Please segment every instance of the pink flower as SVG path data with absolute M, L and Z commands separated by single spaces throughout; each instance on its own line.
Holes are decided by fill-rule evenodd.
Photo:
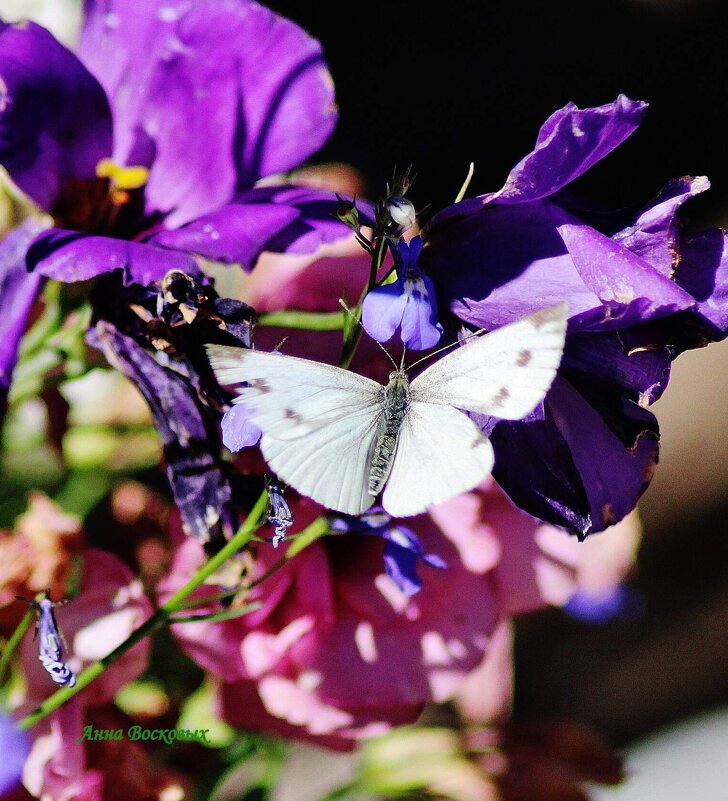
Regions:
M 448 565 L 446 571 L 421 567 L 422 591 L 408 599 L 384 573 L 381 541 L 373 537 L 331 536 L 312 544 L 249 592 L 245 601 L 259 600 L 261 608 L 249 615 L 224 622 L 184 623 L 173 629 L 185 652 L 221 681 L 220 708 L 225 719 L 242 727 L 267 730 L 337 748 L 350 748 L 356 740 L 387 731 L 389 727 L 415 720 L 425 703 L 447 701 L 468 686 L 466 680 L 482 671 L 499 679 L 470 689 L 471 707 L 496 716 L 510 706 L 510 647 L 506 623 L 513 614 L 556 602 L 563 603 L 576 591 L 592 550 L 555 528 L 546 536 L 542 524 L 515 508 L 490 479 L 479 488 L 408 521 L 427 551 L 439 553 Z M 170 572 L 159 587 L 162 601 L 183 584 L 206 557 L 198 543 L 188 539 L 179 544 Z M 262 542 L 249 552 L 254 561 L 252 577 L 261 576 L 280 558 L 281 552 Z M 290 499 L 298 531 L 317 516 L 318 508 L 307 499 Z M 606 567 L 613 579 L 622 577 L 626 564 L 618 560 L 619 568 Z M 613 529 L 608 536 L 621 537 L 619 529 Z M 483 692 L 494 696 L 484 701 Z M 215 591 L 208 587 L 200 595 Z
M 23 783 L 35 797 L 57 801 L 73 798 L 79 801 L 100 801 L 109 797 L 103 791 L 104 776 L 100 771 L 88 769 L 84 742 L 80 741 L 89 709 L 107 704 L 121 687 L 139 676 L 146 668 L 151 643 L 146 639 L 136 645 L 106 669 L 102 675 L 54 713 L 31 729 L 34 743 L 24 769 Z M 57 608 L 57 622 L 68 645 L 65 655 L 69 667 L 77 674 L 91 663 L 107 655 L 127 638 L 152 613 L 151 603 L 128 567 L 112 554 L 97 549 L 87 549 L 84 553 L 80 592 L 70 603 Z M 16 714 L 27 714 L 57 688 L 38 660 L 38 643 L 27 633 L 21 649 L 23 672 L 27 682 L 26 695 Z

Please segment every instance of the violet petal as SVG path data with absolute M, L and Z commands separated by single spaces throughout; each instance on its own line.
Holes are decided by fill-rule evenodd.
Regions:
M 194 274 L 198 272 L 196 263 L 190 255 L 142 243 L 101 236 L 88 236 L 78 232 L 60 229 L 51 229 L 38 236 L 28 250 L 27 261 L 29 268 L 42 275 L 64 282 L 83 281 L 119 269 L 123 270 L 125 284 L 135 283 L 147 284 L 160 279 L 172 269 Z
M 66 179 L 92 179 L 99 159 L 112 155 L 112 122 L 108 101 L 101 86 L 76 57 L 43 28 L 31 22 L 8 24 L 0 22 L 0 161 L 17 185 L 47 212 L 51 209 Z
M 113 107 L 115 126 L 114 158 L 122 164 L 137 163 L 141 152 L 155 155 L 145 193 L 149 209 L 170 212 L 169 223 L 172 228 L 215 210 L 262 177 L 285 171 L 301 163 L 324 144 L 337 120 L 333 85 L 317 41 L 295 24 L 250 0 L 233 3 L 217 0 L 200 3 L 171 3 L 155 0 L 141 4 L 88 1 L 87 16 L 79 47 L 79 55 L 104 85 Z

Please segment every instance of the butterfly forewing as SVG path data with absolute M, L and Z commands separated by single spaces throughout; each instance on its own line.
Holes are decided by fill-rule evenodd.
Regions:
M 305 359 L 227 346 L 208 345 L 207 349 L 211 364 L 220 383 L 226 385 L 248 384 L 235 389 L 238 395 L 236 402 L 243 403 L 258 426 L 268 435 L 280 439 L 293 439 L 327 426 L 347 415 L 355 414 L 358 410 L 378 408 L 382 385 L 355 373 Z
M 401 517 L 419 514 L 434 505 L 473 488 L 491 472 L 494 460 L 493 447 L 469 417 L 456 409 L 441 405 L 412 401 L 399 433 L 395 459 L 383 496 L 383 506 L 392 516 Z
M 565 303 L 546 309 L 472 340 L 446 356 L 420 374 L 411 384 L 411 395 L 414 400 L 435 404 L 441 404 L 512 420 L 521 419 L 531 412 L 544 397 L 555 377 L 562 356 L 567 326 L 567 309 Z
M 300 492 L 327 507 L 351 514 L 358 514 L 370 507 L 374 499 L 367 492 L 369 467 L 382 411 L 383 386 L 369 379 L 348 371 L 304 359 L 225 346 L 208 345 L 207 350 L 215 373 L 221 384 L 233 385 L 244 382 L 250 386 L 236 387 L 237 401 L 248 409 L 253 420 L 262 429 L 261 450 L 272 470 L 284 481 Z

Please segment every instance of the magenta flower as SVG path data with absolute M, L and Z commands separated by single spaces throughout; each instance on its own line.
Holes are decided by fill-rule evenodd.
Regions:
M 494 476 L 518 505 L 541 518 L 569 528 L 582 537 L 624 518 L 649 484 L 658 458 L 658 425 L 646 407 L 659 397 L 668 382 L 671 361 L 681 350 L 723 338 L 728 330 L 728 260 L 725 256 L 725 233 L 715 229 L 691 236 L 683 233 L 676 215 L 683 202 L 709 187 L 705 178 L 675 180 L 635 218 L 625 221 L 616 214 L 594 214 L 564 192 L 564 187 L 624 141 L 639 125 L 647 105 L 621 95 L 611 104 L 582 110 L 570 104 L 553 114 L 541 127 L 534 151 L 519 162 L 499 191 L 457 203 L 436 214 L 427 227 L 421 261 L 433 278 L 439 297 L 459 319 L 475 327 L 495 328 L 551 303 L 567 301 L 570 312 L 569 331 L 561 370 L 541 409 L 523 422 L 478 421 L 491 435 L 496 454 Z
M 415 719 L 425 703 L 447 701 L 466 689 L 466 683 L 486 662 L 496 674 L 488 690 L 488 709 L 504 709 L 510 702 L 510 645 L 501 635 L 511 616 L 553 604 L 563 606 L 580 589 L 617 587 L 632 566 L 637 535 L 633 520 L 626 521 L 603 540 L 597 536 L 582 544 L 553 526 L 543 525 L 515 507 L 490 478 L 480 487 L 406 521 L 423 554 L 442 554 L 447 570 L 426 570 L 419 593 L 408 596 L 382 567 L 382 536 L 331 536 L 318 540 L 252 590 L 247 599 L 262 604 L 253 614 L 222 622 L 200 621 L 172 627 L 182 647 L 195 661 L 223 682 L 219 700 L 224 718 L 243 727 L 277 732 L 289 737 L 313 740 L 335 748 L 351 748 L 354 742 Z M 158 589 L 162 601 L 181 586 L 206 558 L 200 543 L 189 538 L 178 545 L 172 567 Z M 307 499 L 290 499 L 297 526 L 305 527 L 321 510 Z M 264 575 L 280 556 L 266 545 L 257 549 L 254 577 Z M 483 708 L 486 696 L 480 689 L 467 705 L 471 713 Z M 389 526 L 399 529 L 401 522 L 393 519 Z

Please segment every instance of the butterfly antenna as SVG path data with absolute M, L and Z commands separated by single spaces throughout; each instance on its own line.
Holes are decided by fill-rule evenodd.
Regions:
M 340 298 L 339 302 L 346 313 L 348 313 L 354 322 L 362 327 L 364 331 L 363 326 L 361 322 L 347 305 L 344 300 Z M 399 369 L 395 361 L 383 346 L 382 344 L 372 337 L 372 340 L 377 344 L 387 357 L 392 364 L 395 370 Z
M 408 371 L 424 361 L 444 351 L 459 345 L 463 342 L 486 333 L 486 329 L 482 328 L 465 336 L 460 340 L 448 344 L 430 353 L 416 361 L 407 368 Z

